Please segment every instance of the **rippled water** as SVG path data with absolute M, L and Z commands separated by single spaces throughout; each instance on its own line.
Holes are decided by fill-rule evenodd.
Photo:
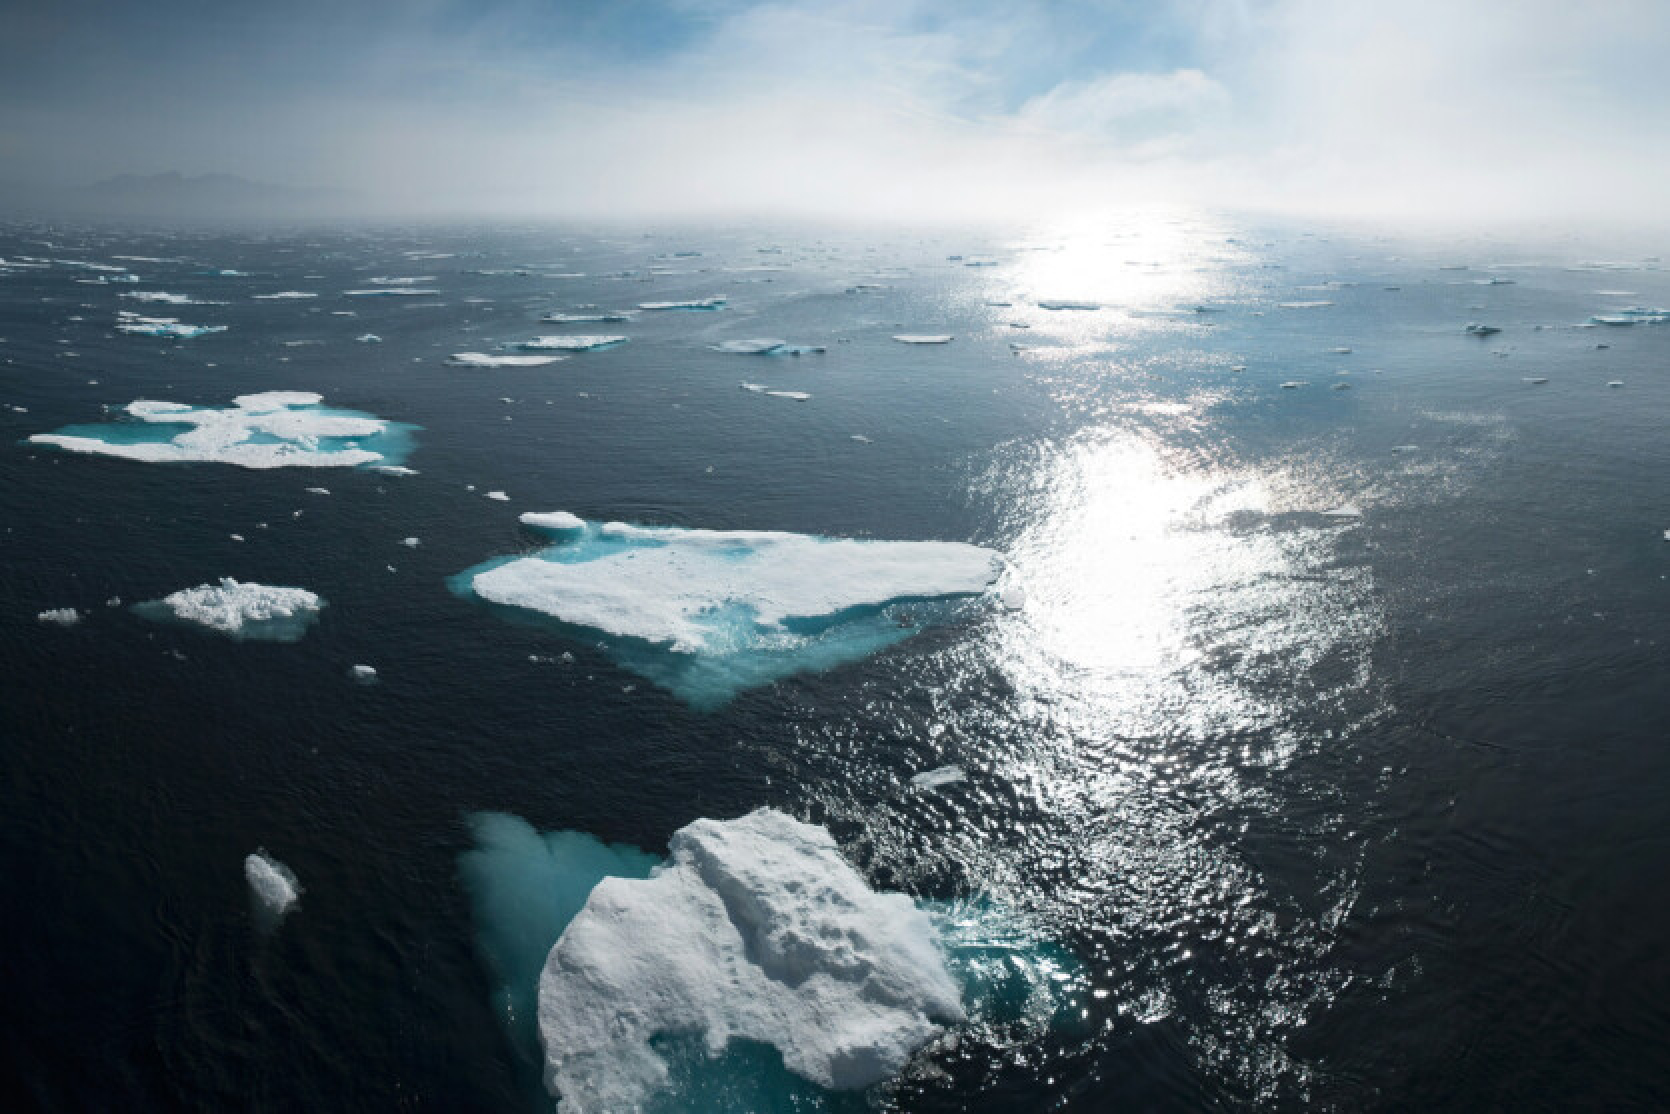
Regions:
M 505 1026 L 458 865 L 482 811 L 660 853 L 679 826 L 769 805 L 826 825 L 871 883 L 935 902 L 993 902 L 1084 966 L 1072 1011 L 981 1014 L 862 1103 L 903 1110 L 1659 1106 L 1666 1094 L 1662 884 L 1669 857 L 1664 628 L 1669 606 L 1670 326 L 1587 326 L 1590 315 L 1670 304 L 1670 279 L 1644 246 L 1328 236 L 1192 214 L 1136 214 L 1078 226 L 978 234 L 512 228 L 313 230 L 264 237 L 12 226 L 0 238 L 4 260 L 157 256 L 134 285 L 91 286 L 66 265 L 0 269 L 1 568 L 0 761 L 4 1088 L 8 1108 L 531 1109 L 543 1105 L 536 1066 Z M 511 622 L 446 590 L 458 571 L 543 544 L 515 515 L 562 509 L 599 521 L 979 543 L 1005 552 L 1011 600 L 923 630 L 860 661 L 747 689 L 719 707 L 692 707 L 577 631 Z M 411 476 L 141 464 L 57 453 L 22 441 L 147 396 L 216 407 L 240 393 L 285 389 L 414 426 Z M 226 576 L 307 587 L 328 603 L 301 643 L 274 646 L 146 622 L 123 606 Z M 541 368 L 458 369 L 444 359 L 560 330 L 539 315 L 717 297 L 725 310 L 649 311 L 610 329 L 629 342 Z M 304 894 L 276 929 L 251 911 L 241 862 L 260 846 L 296 870 Z M 119 308 L 230 328 L 181 342 L 115 333 Z M 423 297 L 342 297 L 374 276 L 433 276 Z M 722 341 L 767 336 L 828 351 L 783 357 L 714 351 Z M 164 289 L 229 305 L 149 307 L 118 294 Z M 954 762 L 968 779 L 924 792 L 909 777 Z M 34 618 L 65 606 L 86 614 L 67 629 Z M 949 345 L 899 345 L 910 334 L 953 334 Z

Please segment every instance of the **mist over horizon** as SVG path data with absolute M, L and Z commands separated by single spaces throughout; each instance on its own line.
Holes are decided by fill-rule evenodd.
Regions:
M 121 176 L 233 176 L 251 184 L 224 197 L 226 211 L 285 215 L 614 219 L 1022 220 L 1156 204 L 1445 225 L 1473 222 L 1658 223 L 1670 179 L 1670 138 L 1639 125 L 1643 106 L 1661 103 L 1670 83 L 1654 48 L 1670 31 L 1670 7 L 1636 0 L 1612 0 L 1580 11 L 1550 2 L 1380 5 L 1293 0 L 1078 0 L 1057 4 L 636 0 L 624 3 L 305 3 L 281 10 L 176 2 L 134 7 L 75 0 L 51 7 L 6 3 L 0 55 L 0 174 L 7 195 L 48 211 L 119 212 L 133 199 L 94 185 Z M 171 203 L 159 194 L 139 211 L 204 215 L 202 195 Z

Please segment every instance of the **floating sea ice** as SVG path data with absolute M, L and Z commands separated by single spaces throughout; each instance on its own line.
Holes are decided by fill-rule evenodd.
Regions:
M 364 664 L 357 664 L 350 667 L 349 674 L 351 679 L 361 684 L 374 684 L 378 678 L 377 670 L 372 666 Z
M 740 354 L 785 355 L 815 354 L 826 352 L 825 346 L 817 345 L 792 345 L 780 339 L 774 338 L 749 338 L 724 341 L 711 346 L 715 351 Z
M 148 618 L 194 623 L 238 639 L 290 642 L 299 640 L 318 616 L 325 602 L 314 593 L 300 588 L 273 586 L 224 578 L 217 584 L 207 584 L 176 592 L 160 600 L 135 605 L 135 611 Z
M 1500 328 L 1475 322 L 1467 324 L 1464 331 L 1468 334 L 1480 337 L 1494 335 L 1501 332 Z
M 116 329 L 122 333 L 179 339 L 188 339 L 204 335 L 226 331 L 227 326 L 207 326 L 183 324 L 176 319 L 144 316 L 127 311 L 118 311 Z
M 621 312 L 580 313 L 576 314 L 553 312 L 544 315 L 541 320 L 548 323 L 569 324 L 613 323 L 627 322 L 633 319 L 633 314 Z
M 484 497 L 491 500 L 505 502 L 509 502 L 509 497 L 505 492 L 498 490 L 486 492 Z
M 563 532 L 584 530 L 586 525 L 585 520 L 568 512 L 557 511 L 555 512 L 524 512 L 519 517 L 519 521 L 526 525 L 554 532 Z
M 697 820 L 672 836 L 668 862 L 648 878 L 604 878 L 554 945 L 539 981 L 539 1026 L 545 1052 L 547 1085 L 574 1114 L 639 1108 L 673 1082 L 669 1063 L 652 1040 L 677 1034 L 702 1037 L 711 1056 L 721 1054 L 734 1039 L 774 1045 L 789 1071 L 827 1089 L 865 1088 L 893 1076 L 947 1023 L 964 1018 L 960 987 L 945 964 L 934 919 L 904 895 L 873 892 L 842 856 L 828 832 L 767 808 L 732 821 Z
M 924 789 L 936 789 L 947 785 L 966 781 L 966 772 L 958 765 L 949 765 L 916 774 L 910 779 L 913 786 Z
M 745 382 L 740 384 L 741 389 L 754 393 L 800 401 L 806 401 L 812 397 L 809 393 L 776 389 L 760 384 Z
M 122 293 L 120 297 L 142 302 L 176 305 L 226 305 L 226 302 L 197 300 L 187 295 L 174 294 L 161 291 L 131 291 Z
M 1093 311 L 1102 309 L 1101 303 L 1087 301 L 1064 300 L 1051 300 L 1037 302 L 1039 308 L 1055 311 Z
M 513 346 L 525 350 L 558 350 L 581 351 L 605 348 L 625 343 L 629 338 L 622 336 L 575 336 L 541 336 L 528 341 L 518 343 Z
M 409 287 L 380 287 L 369 289 L 359 289 L 343 291 L 344 296 L 366 297 L 371 296 L 418 296 L 435 295 L 441 292 L 437 289 L 421 289 Z
M 765 531 L 714 531 L 585 522 L 572 517 L 523 517 L 524 524 L 549 530 L 557 544 L 538 554 L 497 559 L 464 571 L 449 582 L 457 593 L 608 635 L 606 647 L 619 662 L 700 707 L 721 704 L 737 692 L 800 671 L 824 669 L 861 658 L 906 638 L 917 625 L 956 618 L 956 599 L 982 594 L 997 576 L 1001 559 L 994 551 L 963 543 L 854 540 Z M 889 606 L 910 602 L 909 623 Z
M 1608 382 L 1607 386 L 1613 388 L 1620 388 L 1624 386 L 1624 382 L 1615 380 Z
M 395 467 L 410 447 L 408 433 L 417 427 L 382 420 L 354 411 L 322 408 L 322 396 L 306 392 L 276 391 L 235 397 L 231 408 L 216 409 L 143 399 L 125 406 L 126 416 L 134 421 L 69 427 L 50 433 L 32 435 L 28 441 L 75 452 L 105 455 L 144 462 L 221 462 L 249 468 L 356 466 Z
M 375 334 L 368 333 L 355 338 L 358 343 L 380 343 L 382 338 Z
M 291 290 L 253 296 L 253 300 L 295 300 L 312 299 L 318 297 L 317 293 Z
M 408 476 L 420 474 L 416 470 L 405 466 L 384 464 L 386 465 L 373 465 L 370 470 L 386 475 L 395 476 Z
M 330 495 L 330 491 L 326 488 L 322 487 L 309 487 L 305 489 L 308 493 L 317 495 L 326 496 Z
M 849 438 L 856 442 L 867 444 L 872 443 L 872 439 L 865 435 L 861 434 L 853 434 Z
M 1332 306 L 1334 302 L 1326 300 L 1311 300 L 1307 301 L 1291 301 L 1278 303 L 1276 308 L 1291 309 L 1300 309 L 1323 308 Z
M 653 311 L 660 310 L 715 310 L 725 308 L 728 299 L 722 297 L 681 301 L 664 301 L 640 303 L 638 309 Z
M 64 626 L 71 626 L 79 622 L 82 616 L 75 608 L 59 608 L 41 611 L 37 617 L 38 621 Z
M 533 367 L 549 365 L 565 358 L 561 356 L 508 356 L 474 352 L 454 353 L 447 361 L 456 366 L 483 368 L 516 367 Z
M 925 335 L 907 334 L 893 336 L 892 339 L 902 343 L 914 345 L 936 345 L 950 343 L 954 338 L 949 335 Z
M 1547 377 L 1524 377 L 1523 381 L 1530 384 L 1538 385 L 1545 384 L 1549 381 Z
M 1287 381 L 1280 384 L 1281 389 L 1297 389 L 1309 385 L 1304 381 Z
M 421 544 L 419 538 L 415 537 L 407 537 L 402 540 L 401 544 L 410 548 L 416 548 Z
M 1351 354 L 1353 350 L 1349 347 L 1341 346 L 1340 347 L 1336 347 L 1332 350 L 1334 354 Z
M 252 894 L 267 913 L 274 917 L 281 917 L 295 907 L 301 894 L 297 876 L 286 866 L 259 849 L 244 859 L 244 874 Z
M 1342 518 L 1360 518 L 1362 514 L 1361 510 L 1354 504 L 1346 503 L 1330 509 L 1319 512 L 1323 517 Z

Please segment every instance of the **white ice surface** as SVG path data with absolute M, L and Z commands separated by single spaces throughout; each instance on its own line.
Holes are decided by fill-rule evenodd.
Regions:
M 175 592 L 159 601 L 178 619 L 199 624 L 227 634 L 241 634 L 249 624 L 301 618 L 310 613 L 317 613 L 324 604 L 318 595 L 304 589 L 238 581 L 232 578 L 222 578 L 218 584 L 207 584 Z
M 895 1075 L 946 1023 L 963 1019 L 960 988 L 946 967 L 934 921 L 905 895 L 874 892 L 842 856 L 828 832 L 766 808 L 733 821 L 697 820 L 671 837 L 669 862 L 647 879 L 605 878 L 550 951 L 539 985 L 539 1020 L 548 1086 L 570 1113 L 637 1109 L 667 1082 L 667 1066 L 649 1042 L 658 1035 L 699 1035 L 716 1055 L 734 1038 L 775 1045 L 790 1071 L 832 1090 L 863 1088 Z
M 520 367 L 534 367 L 552 364 L 564 358 L 560 356 L 520 356 L 498 355 L 475 352 L 454 353 L 448 361 L 457 366 L 481 368 Z
M 299 900 L 300 888 L 296 876 L 283 864 L 260 850 L 247 856 L 244 862 L 244 873 L 252 893 L 267 911 L 279 917 L 290 911 Z

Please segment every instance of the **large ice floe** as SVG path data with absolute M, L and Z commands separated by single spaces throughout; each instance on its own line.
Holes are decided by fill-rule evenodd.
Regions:
M 538 553 L 494 560 L 461 572 L 449 582 L 456 592 L 508 609 L 515 615 L 603 633 L 615 660 L 698 706 L 717 706 L 738 692 L 800 671 L 814 671 L 857 660 L 907 637 L 922 625 L 956 617 L 959 599 L 983 594 L 999 574 L 1001 557 L 992 550 L 957 542 L 852 540 L 767 531 L 720 531 L 588 522 L 558 513 L 523 517 L 523 523 L 547 533 L 558 543 Z
M 967 1019 L 1053 1024 L 1081 989 L 1082 969 L 1072 958 L 987 902 L 933 903 L 873 890 L 843 856 L 827 830 L 763 808 L 733 821 L 699 819 L 672 835 L 666 860 L 578 832 L 538 833 L 514 816 L 481 813 L 471 818 L 477 845 L 461 857 L 461 874 L 474 908 L 480 950 L 497 984 L 496 1003 L 517 1051 L 570 1114 L 599 1111 L 724 1112 L 827 1109 L 836 1092 L 869 1088 L 894 1076 L 948 1025 Z
M 323 408 L 321 395 L 307 392 L 276 391 L 235 397 L 231 408 L 202 408 L 174 402 L 138 400 L 123 408 L 126 420 L 105 424 L 72 426 L 29 437 L 30 442 L 74 452 L 112 456 L 149 463 L 220 462 L 255 469 L 286 467 L 397 467 L 410 450 L 410 431 L 417 427 L 380 419 L 355 411 Z
M 121 333 L 177 339 L 186 339 L 226 331 L 227 326 L 215 326 L 183 324 L 176 318 L 150 317 L 127 311 L 118 311 L 116 329 Z
M 240 640 L 290 642 L 301 639 L 326 604 L 316 593 L 300 588 L 268 585 L 225 578 L 216 583 L 180 590 L 160 599 L 135 605 L 135 611 L 145 617 L 202 626 Z
M 653 311 L 662 310 L 702 310 L 711 311 L 726 308 L 727 299 L 723 297 L 711 297 L 711 298 L 676 301 L 656 301 L 639 303 L 638 309 Z
M 778 355 L 790 355 L 817 354 L 826 352 L 826 347 L 821 345 L 802 345 L 792 344 L 777 338 L 746 338 L 722 341 L 711 346 L 716 351 L 739 354 Z

